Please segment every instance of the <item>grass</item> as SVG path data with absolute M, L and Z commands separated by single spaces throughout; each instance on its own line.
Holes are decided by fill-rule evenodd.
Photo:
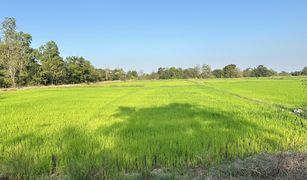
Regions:
M 297 108 L 301 108 L 307 111 L 307 95 L 303 95 L 307 93 L 307 87 L 306 85 L 307 77 L 303 77 L 299 78 L 289 78 L 273 79 L 265 78 L 255 79 L 255 78 L 239 80 L 234 79 L 225 81 L 206 81 L 211 85 L 215 87 L 245 96 L 251 98 L 271 103 L 282 105 L 292 109 Z
M 283 111 L 276 104 L 290 108 L 300 108 L 306 110 L 306 100 L 307 96 L 299 79 L 292 78 L 283 80 L 267 79 L 213 80 L 183 80 L 122 82 L 100 85 L 94 85 L 81 87 L 43 88 L 16 91 L 0 92 L 0 173 L 18 179 L 28 179 L 49 177 L 53 173 L 57 176 L 69 179 L 108 178 L 121 176 L 128 172 L 141 171 L 148 169 L 160 168 L 182 169 L 192 167 L 207 167 L 231 160 L 265 152 L 270 153 L 289 151 L 306 152 L 307 148 L 306 118 L 296 116 L 287 110 Z

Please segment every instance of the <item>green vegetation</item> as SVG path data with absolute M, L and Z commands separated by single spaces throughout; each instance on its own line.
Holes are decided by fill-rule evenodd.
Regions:
M 240 79 L 234 79 L 226 81 L 219 81 L 217 80 L 207 81 L 207 83 L 217 88 L 246 97 L 253 99 L 260 100 L 264 102 L 273 104 L 283 106 L 288 109 L 301 108 L 307 111 L 307 96 L 305 95 L 307 92 L 307 87 L 303 84 L 307 81 L 307 77 L 302 77 L 297 79 L 289 78 L 282 78 L 281 80 L 271 79 Z
M 225 161 L 248 156 L 264 152 L 273 153 L 284 151 L 307 151 L 307 145 L 306 118 L 294 115 L 291 108 L 298 108 L 306 110 L 306 91 L 301 83 L 304 78 L 287 78 L 285 79 L 240 79 L 218 80 L 176 80 L 117 82 L 106 84 L 98 84 L 78 87 L 40 88 L 24 90 L 1 92 L 0 97 L 0 173 L 17 178 L 25 178 L 47 177 L 53 174 L 60 177 L 75 179 L 98 178 L 105 178 L 123 175 L 128 172 L 142 171 L 159 168 L 184 169 L 197 166 L 206 167 L 218 164 Z M 290 108 L 282 110 L 281 105 Z

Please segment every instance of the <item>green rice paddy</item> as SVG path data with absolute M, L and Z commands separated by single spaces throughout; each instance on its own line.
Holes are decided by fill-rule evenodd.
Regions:
M 289 78 L 285 79 L 247 79 L 225 80 L 179 80 L 116 82 L 108 84 L 54 88 L 37 88 L 13 91 L 0 91 L 0 174 L 5 174 L 18 179 L 29 179 L 49 177 L 51 174 L 68 179 L 111 178 L 122 175 L 128 172 L 141 171 L 145 169 L 163 168 L 178 169 L 194 167 L 207 167 L 218 164 L 224 161 L 245 157 L 264 152 L 274 153 L 284 151 L 307 151 L 307 124 L 305 116 L 297 116 L 290 111 L 297 108 L 307 111 L 307 90 L 301 82 L 305 78 Z

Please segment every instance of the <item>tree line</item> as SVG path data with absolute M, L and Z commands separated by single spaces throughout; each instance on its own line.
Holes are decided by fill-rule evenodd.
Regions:
M 30 34 L 17 31 L 15 18 L 6 17 L 1 25 L 2 34 L 0 38 L 0 87 L 4 88 L 11 87 L 15 87 L 39 85 L 51 85 L 68 84 L 87 83 L 103 81 L 125 80 L 138 79 L 179 79 L 202 78 L 227 78 L 250 77 L 265 77 L 277 75 L 291 75 L 295 76 L 302 75 L 307 75 L 307 67 L 304 67 L 303 70 L 290 73 L 284 71 L 279 73 L 262 65 L 255 68 L 248 68 L 242 71 L 234 64 L 230 64 L 221 69 L 216 69 L 212 70 L 210 66 L 205 64 L 201 66 L 199 65 L 192 68 L 185 68 L 187 69 L 173 67 L 167 68 L 161 68 L 151 73 L 145 73 L 141 71 L 130 70 L 126 72 L 122 68 L 110 69 L 107 68 L 103 69 L 94 67 L 89 60 L 79 56 L 71 56 L 64 58 L 60 56 L 60 52 L 56 42 L 50 41 L 38 48 L 31 48 L 32 37 Z

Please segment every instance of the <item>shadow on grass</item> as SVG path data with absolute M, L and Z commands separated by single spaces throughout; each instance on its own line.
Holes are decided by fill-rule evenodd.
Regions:
M 197 166 L 205 166 L 221 162 L 221 161 L 249 155 L 262 151 L 279 150 L 280 146 L 273 137 L 279 136 L 280 138 L 284 137 L 277 132 L 252 123 L 235 112 L 224 112 L 213 109 L 185 104 L 176 103 L 163 106 L 146 108 L 120 107 L 113 117 L 121 121 L 108 126 L 102 126 L 93 131 L 88 131 L 78 124 L 64 127 L 54 134 L 50 134 L 43 137 L 33 134 L 26 134 L 15 137 L 4 144 L 7 148 L 13 148 L 7 150 L 3 162 L 11 172 L 12 176 L 23 179 L 32 179 L 42 175 L 49 177 L 55 167 L 55 176 L 66 176 L 71 179 L 107 179 L 118 173 L 157 167 L 170 168 L 181 168 Z M 54 166 L 51 160 L 52 155 L 56 158 Z M 8 169 L 2 169 L 3 173 Z
M 64 128 L 62 135 L 60 136 L 61 140 L 59 142 L 59 153 L 55 154 L 59 161 L 58 165 L 61 169 L 62 172 L 58 172 L 58 173 L 66 175 L 71 178 L 76 179 L 101 179 L 110 178 L 109 176 L 114 168 L 112 162 L 111 157 L 111 151 L 103 148 L 102 144 L 95 137 L 90 134 L 88 134 L 79 127 L 71 127 Z
M 110 137 L 113 143 L 112 153 L 116 158 L 118 169 L 130 170 L 128 168 L 139 169 L 159 167 L 179 167 L 207 165 L 218 163 L 224 160 L 233 159 L 238 157 L 242 157 L 262 151 L 268 151 L 280 148 L 278 143 L 273 138 L 269 138 L 268 134 L 273 137 L 277 136 L 282 137 L 278 132 L 260 126 L 245 119 L 235 112 L 220 112 L 213 109 L 209 109 L 188 104 L 173 103 L 165 106 L 144 108 L 138 109 L 131 107 L 120 107 L 114 117 L 123 120 L 114 124 L 110 127 L 100 127 L 97 131 L 97 135 L 106 137 Z

